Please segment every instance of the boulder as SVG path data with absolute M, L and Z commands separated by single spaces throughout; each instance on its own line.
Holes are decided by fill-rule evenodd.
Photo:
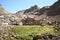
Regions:
M 10 25 L 23 25 L 21 21 L 23 19 L 21 19 L 15 15 L 13 15 L 9 18 L 10 22 Z

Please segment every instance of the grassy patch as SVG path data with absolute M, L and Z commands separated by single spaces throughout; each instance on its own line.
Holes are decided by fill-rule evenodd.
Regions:
M 13 32 L 17 35 L 19 35 L 19 37 L 23 37 L 24 39 L 25 40 L 31 40 L 31 37 L 28 35 L 32 35 L 30 34 L 35 35 L 45 35 L 46 33 L 49 34 L 58 35 L 60 32 L 56 31 L 55 31 L 53 26 L 46 26 L 34 25 L 28 26 L 30 25 L 26 26 L 18 26 L 12 27 L 12 32 Z M 20 39 L 19 38 L 19 40 L 20 40 Z
M 29 34 L 40 35 L 46 33 L 56 34 L 54 32 L 54 28 L 51 26 L 43 26 L 45 27 L 35 25 L 33 26 L 17 26 L 12 28 L 12 30 L 15 34 L 19 34 L 18 35 L 23 37 L 26 36 L 31 35 Z

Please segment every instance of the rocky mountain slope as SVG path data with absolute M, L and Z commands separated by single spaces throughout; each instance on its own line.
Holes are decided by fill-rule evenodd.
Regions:
M 2 6 L 0 3 L 0 15 L 5 15 L 9 14 Z
M 51 6 L 50 6 L 49 10 L 50 10 L 48 15 L 52 15 L 52 16 L 56 15 L 60 15 L 60 1 L 59 0 L 56 2 Z
M 0 4 L 0 18 L 3 18 L 1 19 L 0 20 L 4 20 L 0 22 L 4 22 L 2 24 L 6 23 L 4 24 L 14 25 L 45 25 L 58 24 L 60 23 L 60 1 L 58 0 L 58 1 L 54 3 L 54 4 L 50 6 L 46 6 L 42 8 L 40 8 L 36 5 L 35 5 L 28 9 L 19 11 L 14 14 L 10 14 L 5 10 L 4 9 Z
M 7 24 L 8 21 L 9 16 L 8 18 L 9 14 L 10 16 L 9 12 L 8 12 L 3 8 L 1 4 L 0 5 L 0 26 L 6 22 Z
M 21 12 L 23 13 L 21 14 L 26 15 L 24 17 L 26 18 L 22 21 L 25 26 L 26 24 L 29 25 L 27 24 L 31 25 L 29 24 L 33 25 L 31 24 L 35 25 L 36 24 L 41 25 L 41 24 L 45 25 L 49 24 L 53 24 L 56 23 L 54 24 L 60 23 L 60 1 L 58 0 L 58 1 L 54 3 L 54 4 L 50 6 L 46 6 L 42 8 L 37 7 L 37 5 L 31 7 L 31 8 L 24 10 L 24 12 L 21 11 L 17 12 L 16 14 L 18 15 L 22 13 Z

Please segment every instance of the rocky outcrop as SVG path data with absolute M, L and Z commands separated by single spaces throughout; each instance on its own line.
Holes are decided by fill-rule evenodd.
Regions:
M 30 8 L 25 10 L 24 14 L 37 14 L 39 10 L 39 9 L 36 4 L 35 6 L 33 6 Z
M 56 2 L 51 6 L 50 7 L 48 10 L 49 11 L 45 14 L 51 18 L 48 18 L 54 22 L 58 23 L 58 21 L 60 25 L 60 20 L 59 22 L 60 18 L 60 1 L 59 0 Z
M 46 6 L 42 8 L 39 10 L 40 15 L 45 14 L 45 16 L 48 11 L 50 7 L 51 6 Z
M 50 6 L 48 13 L 48 15 L 52 16 L 59 15 L 60 15 L 60 1 L 55 2 L 52 6 Z

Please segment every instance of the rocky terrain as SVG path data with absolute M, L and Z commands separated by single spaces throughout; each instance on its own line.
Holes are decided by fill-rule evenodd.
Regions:
M 42 8 L 40 8 L 36 5 L 31 7 L 31 8 L 25 10 L 19 11 L 14 15 L 20 15 L 18 16 L 24 15 L 21 17 L 25 18 L 22 20 L 23 25 L 46 25 L 59 24 L 60 22 L 60 17 L 59 19 L 60 15 L 60 1 L 58 0 L 58 1 L 54 3 L 54 4 L 50 6 L 46 6 Z
M 5 25 L 49 25 L 56 24 L 60 23 L 60 17 L 59 19 L 60 15 L 60 1 L 58 0 L 58 1 L 54 3 L 54 4 L 50 6 L 46 6 L 42 8 L 40 8 L 36 5 L 31 7 L 31 8 L 24 10 L 19 11 L 14 14 L 8 14 L 10 13 L 5 10 L 4 9 L 1 4 L 0 7 L 0 22 L 1 20 L 0 25 L 2 24 L 3 25 L 7 24 Z
M 46 7 L 40 8 L 37 5 L 35 5 L 30 8 L 29 8 L 25 10 L 22 10 L 15 13 L 15 14 L 11 14 L 5 10 L 0 3 L 0 40 L 5 40 L 5 39 L 8 40 L 7 38 L 8 38 L 8 35 L 11 39 L 9 39 L 9 40 L 13 40 L 16 39 L 17 40 L 16 38 L 18 37 L 13 32 L 11 32 L 10 27 L 13 26 L 13 25 L 22 26 L 22 25 L 41 25 L 41 26 L 44 26 L 44 25 L 59 25 L 60 24 L 60 0 L 59 0 L 52 5 L 50 6 L 45 6 Z M 49 39 L 51 39 L 51 40 L 60 40 L 60 35 L 59 36 L 54 36 L 54 35 L 46 35 L 46 36 L 39 37 L 39 34 L 37 39 L 37 36 L 35 36 L 33 37 L 33 40 L 41 39 L 41 40 L 48 40 L 48 38 L 47 37 L 49 37 Z M 57 28 L 56 29 L 58 29 L 59 31 L 60 27 L 59 26 L 57 26 Z M 51 36 L 52 38 L 50 38 Z M 59 28 L 58 28 L 59 27 Z M 31 36 L 31 35 L 30 35 Z M 7 37 L 7 38 L 6 38 Z

